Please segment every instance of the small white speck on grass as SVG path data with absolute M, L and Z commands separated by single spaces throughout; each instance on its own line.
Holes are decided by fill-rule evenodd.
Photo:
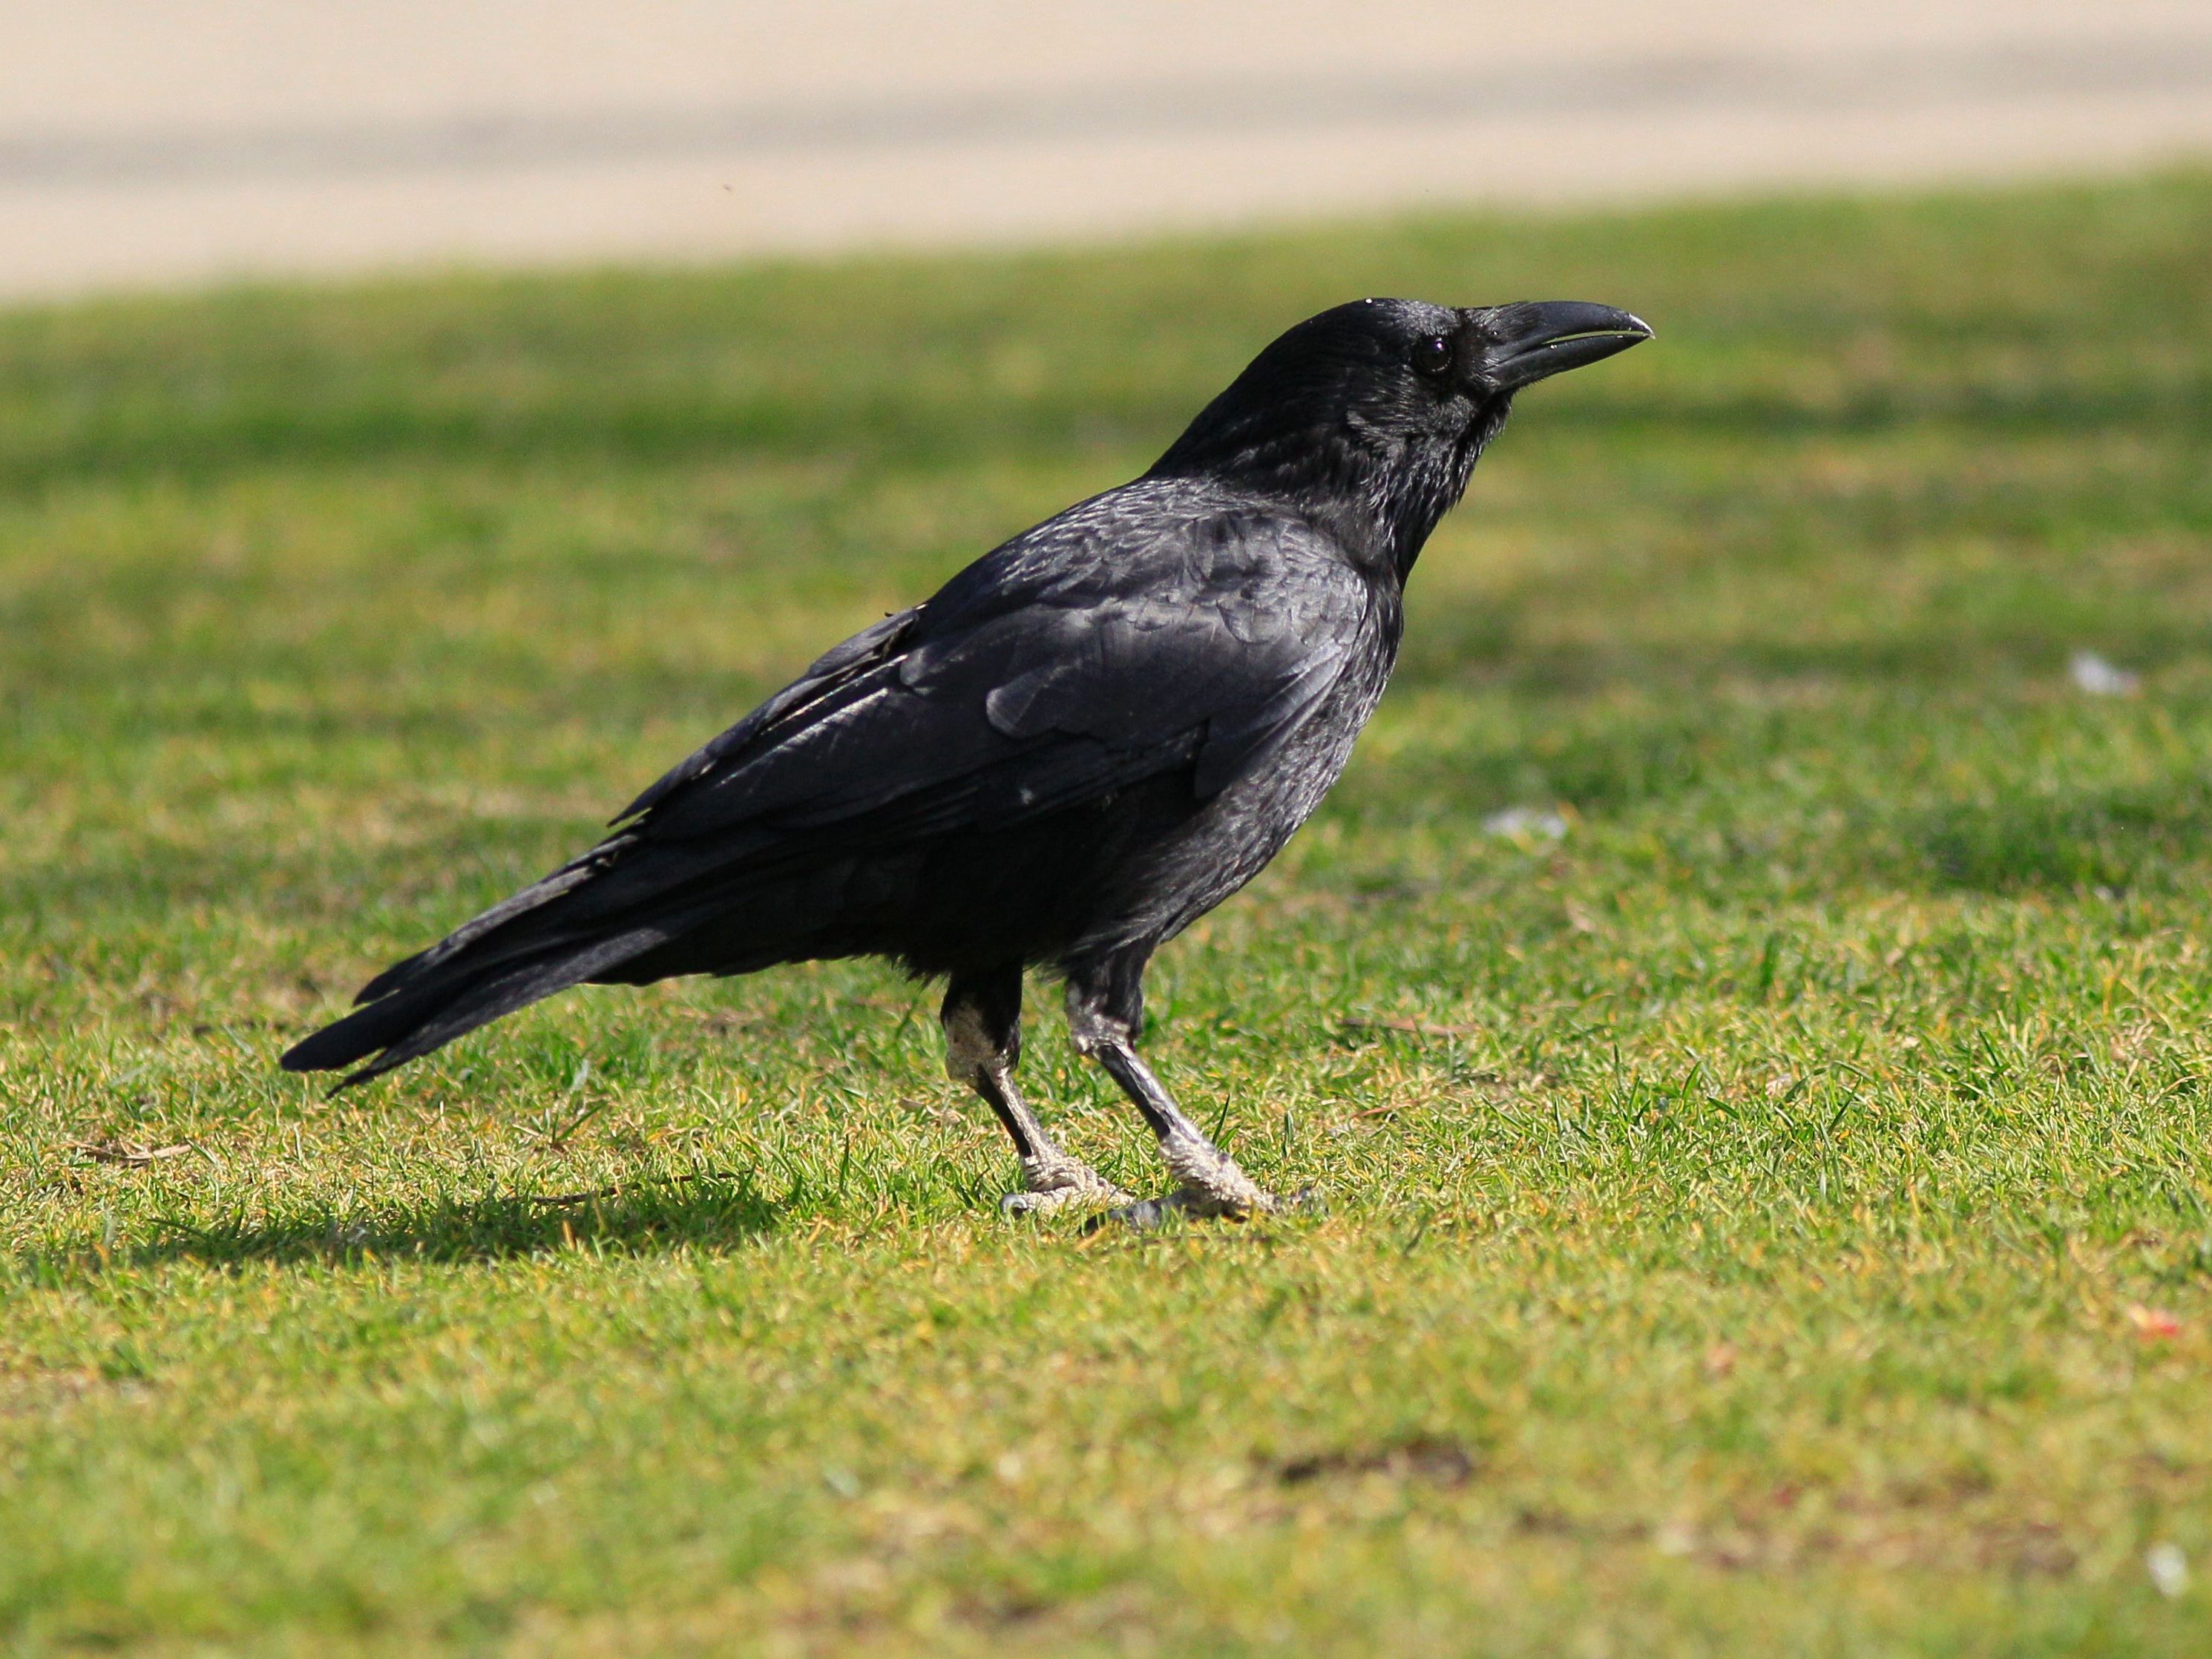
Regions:
M 2075 651 L 2069 661 L 2069 674 L 2077 688 L 2088 695 L 2105 696 L 2124 696 L 2135 695 L 2140 689 L 2141 682 L 2139 674 L 2120 668 L 2094 652 Z
M 2148 1550 L 2145 1559 L 2146 1569 L 2154 1586 L 2161 1595 L 2170 1599 L 2180 1596 L 2188 1588 L 2189 1571 L 2185 1557 L 2179 1547 L 2171 1542 L 2159 1542 Z
M 1565 817 L 1554 810 L 1516 805 L 1492 814 L 1481 820 L 1484 831 L 1502 837 L 1519 839 L 1562 840 L 1570 828 Z
M 860 1483 L 855 1475 L 845 1469 L 832 1466 L 824 1468 L 822 1473 L 823 1482 L 832 1492 L 843 1498 L 850 1499 L 858 1497 L 861 1489 Z

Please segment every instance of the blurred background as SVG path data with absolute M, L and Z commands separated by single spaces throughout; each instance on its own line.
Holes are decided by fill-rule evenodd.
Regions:
M 123 284 L 453 264 L 714 258 L 761 251 L 1029 240 L 1471 204 L 1531 205 L 1774 186 L 2110 172 L 2212 149 L 2212 7 L 2199 0 L 1692 0 L 1657 7 L 1595 0 L 1352 7 L 1315 0 L 1085 0 L 1042 6 L 999 0 L 76 0 L 5 9 L 0 44 L 0 295 L 51 295 Z

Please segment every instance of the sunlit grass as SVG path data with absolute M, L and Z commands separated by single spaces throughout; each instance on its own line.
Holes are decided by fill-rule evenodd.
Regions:
M 0 315 L 0 1626 L 18 1650 L 599 1652 L 2197 1653 L 2212 1623 L 2212 1225 L 2203 1151 L 2212 1121 L 2212 183 L 2185 176 L 2087 190 L 1389 226 L 1066 255 L 244 292 Z M 1326 1219 L 1130 1237 L 999 1219 L 1010 1161 L 988 1116 L 942 1079 L 929 994 L 865 963 L 561 999 L 335 1102 L 272 1063 L 368 974 L 574 851 L 640 786 L 840 635 L 917 596 L 998 538 L 1134 471 L 1280 325 L 1360 292 L 1607 300 L 1652 319 L 1656 344 L 1532 394 L 1415 577 L 1404 670 L 1340 789 L 1275 869 L 1163 955 L 1151 985 L 1157 1063 L 1264 1182 L 1327 1189 Z M 1024 1073 L 1073 1143 L 1132 1188 L 1160 1182 L 1135 1117 L 1068 1049 L 1042 987 Z M 2066 671 L 2087 649 L 2142 676 L 2137 696 L 2087 696 Z M 2165 1595 L 2144 1565 L 2163 1544 L 2198 1572 Z

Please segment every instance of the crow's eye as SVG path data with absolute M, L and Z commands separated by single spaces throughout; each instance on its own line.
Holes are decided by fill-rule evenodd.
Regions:
M 1425 337 L 1414 347 L 1413 356 L 1413 364 L 1419 372 L 1431 376 L 1443 374 L 1451 367 L 1454 355 L 1451 341 L 1446 337 L 1439 335 Z

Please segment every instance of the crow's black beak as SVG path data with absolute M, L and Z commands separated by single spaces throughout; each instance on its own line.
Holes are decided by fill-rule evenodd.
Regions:
M 1577 301 L 1511 303 L 1476 313 L 1474 321 L 1489 343 L 1478 377 L 1495 392 L 1510 392 L 1561 372 L 1600 362 L 1652 337 L 1650 326 L 1632 313 L 1602 305 Z

